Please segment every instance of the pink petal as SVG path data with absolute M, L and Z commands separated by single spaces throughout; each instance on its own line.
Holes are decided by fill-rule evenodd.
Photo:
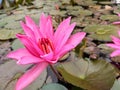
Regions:
M 120 31 L 119 29 L 118 34 L 120 37 Z
M 45 30 L 43 31 L 45 32 L 47 37 L 51 39 L 49 40 L 53 40 L 53 29 L 51 20 L 49 20 L 46 22 L 46 26 L 44 26 Z
M 120 13 L 118 13 L 119 18 L 120 17 Z
M 112 37 L 112 41 L 117 45 L 120 45 L 120 39 L 116 38 L 118 37 L 112 36 L 110 37 Z
M 31 56 L 31 52 L 30 54 L 25 48 L 20 48 L 22 49 L 19 49 L 15 51 L 10 52 L 7 56 L 7 57 L 12 58 L 18 60 L 20 60 L 21 57 L 26 56 Z
M 17 61 L 17 64 L 30 64 L 43 62 L 44 60 L 39 57 L 31 56 L 26 56 L 28 55 L 21 57 L 20 60 Z
M 30 53 L 36 56 L 39 56 L 40 54 L 44 54 L 43 53 L 35 42 L 36 41 L 34 41 L 27 36 L 20 34 L 15 35 L 17 36 L 28 50 Z
M 39 29 L 39 28 L 31 18 L 32 17 L 26 16 L 25 19 L 26 21 L 26 25 L 33 31 L 35 36 L 36 36 L 36 40 L 39 41 L 37 40 L 43 36 Z
M 55 59 L 53 59 L 54 53 L 52 52 L 48 53 L 50 54 L 46 54 L 40 57 L 42 58 L 51 64 L 56 63 L 58 61 Z
M 45 14 L 43 12 L 42 15 L 40 17 L 39 28 L 40 26 L 40 32 L 42 33 L 43 37 L 47 37 L 51 39 L 53 35 L 53 31 L 52 22 L 51 16 L 45 16 Z
M 120 24 L 120 21 L 115 21 L 117 22 L 113 22 L 112 24 Z
M 111 44 L 106 44 L 106 45 L 115 49 L 120 49 L 120 46 L 116 45 L 117 44 L 109 43 Z
M 118 50 L 113 51 L 110 55 L 112 57 L 119 56 L 120 54 L 120 49 Z
M 57 42 L 56 46 L 55 46 L 57 51 L 59 51 L 63 46 L 66 42 L 71 34 L 76 24 L 77 23 L 74 23 L 72 24 L 67 28 L 65 32 L 63 32 L 56 42 Z M 56 38 L 55 39 L 56 41 Z
M 44 32 L 44 27 L 45 29 L 44 25 L 45 26 L 47 22 L 47 18 L 43 12 L 40 17 L 39 24 L 40 30 Z
M 16 87 L 16 89 L 14 90 L 22 90 L 35 80 L 42 72 L 48 65 L 49 64 L 45 62 L 41 62 L 43 63 L 36 64 L 33 68 L 28 71 L 21 77 L 20 78 L 17 82 Z
M 66 32 L 68 27 L 69 27 L 71 17 L 70 19 L 70 17 L 66 19 L 62 22 L 60 24 L 55 32 L 54 36 L 55 40 L 54 43 L 56 47 L 57 45 L 57 43 L 62 34 Z
M 26 35 L 32 38 L 33 40 L 35 38 L 34 33 L 27 25 L 22 22 L 21 21 L 21 25 Z
M 25 18 L 26 22 L 26 25 L 32 30 L 34 30 L 34 27 L 37 27 L 35 23 L 31 18 L 30 16 L 26 16 Z
M 58 59 L 59 58 L 65 54 L 69 51 L 77 46 L 82 40 L 85 36 L 87 34 L 84 32 L 80 32 L 78 33 L 77 33 L 71 36 L 67 42 L 65 46 L 63 46 L 63 48 L 59 51 L 61 52 L 57 53 L 58 54 L 54 57 Z

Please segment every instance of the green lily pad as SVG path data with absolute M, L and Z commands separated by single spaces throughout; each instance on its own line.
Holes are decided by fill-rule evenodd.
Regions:
M 1 28 L 8 23 L 6 22 L 0 22 L 0 28 Z
M 92 5 L 93 5 L 97 2 L 96 1 L 90 0 L 73 0 L 74 2 L 75 3 L 79 5 L 87 6 Z
M 44 85 L 41 90 L 69 90 L 67 88 L 60 84 L 55 83 L 51 83 L 51 84 Z
M 80 10 L 80 12 L 79 12 L 81 16 L 88 16 L 93 14 L 93 12 L 88 10 Z
M 101 0 L 101 2 L 99 2 L 99 4 L 108 5 L 110 5 L 114 3 L 107 0 L 106 1 L 104 0 L 103 1 Z M 100 1 L 100 0 L 99 0 L 99 1 Z
M 102 20 L 107 20 L 112 22 L 115 21 L 116 21 L 120 18 L 116 15 L 103 15 L 99 18 Z
M 51 16 L 52 14 L 53 16 L 56 15 L 65 16 L 66 12 L 67 11 L 60 11 L 56 10 L 52 10 L 49 12 Z
M 105 44 L 101 44 L 97 46 L 100 50 L 101 52 L 105 54 L 109 54 L 113 52 L 113 49 L 109 47 Z
M 96 40 L 105 41 L 111 41 L 111 36 L 110 38 L 111 35 L 118 36 L 118 32 L 119 28 L 115 26 L 111 25 L 90 25 L 85 28 L 84 29 L 85 32 L 89 33 L 88 37 L 90 37 Z
M 69 11 L 74 11 L 72 10 L 76 11 L 84 9 L 80 6 L 79 7 L 77 6 L 66 6 L 68 7 L 64 7 Z
M 7 24 L 6 26 L 5 24 L 5 28 L 10 29 L 15 29 L 13 30 L 18 29 L 20 29 L 21 28 L 20 23 L 21 22 L 15 21 L 17 22 L 12 22 Z
M 110 89 L 112 86 L 115 80 L 115 71 L 112 65 L 104 60 L 87 61 L 86 61 L 82 59 L 76 59 L 78 60 L 73 60 L 68 62 L 62 63 L 61 64 L 57 66 L 57 70 L 60 72 L 64 79 L 66 81 L 76 86 L 89 90 L 110 90 Z
M 18 33 L 22 33 L 22 30 L 13 30 L 3 29 L 1 30 L 0 31 L 0 40 L 6 40 L 16 38 L 16 36 L 14 36 Z
M 12 49 L 15 50 L 20 49 L 18 48 L 23 48 L 25 46 L 17 39 L 13 41 L 12 45 Z
M 70 11 L 72 10 L 68 11 L 68 14 L 76 16 L 80 16 L 78 15 L 83 16 L 89 16 L 93 14 L 91 11 L 87 10 L 79 9 L 80 10 L 75 11 L 77 10 L 74 10 Z
M 111 90 L 119 90 L 120 88 L 120 79 L 119 79 L 115 81 L 113 87 L 112 86 Z

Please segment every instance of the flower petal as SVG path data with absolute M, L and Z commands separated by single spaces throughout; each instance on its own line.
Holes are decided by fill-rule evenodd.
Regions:
M 40 54 L 44 54 L 43 53 L 35 42 L 36 41 L 34 41 L 27 36 L 25 35 L 19 34 L 15 35 L 18 37 L 16 38 L 19 38 L 24 45 L 28 50 L 30 53 L 36 56 L 39 56 Z
M 118 37 L 112 36 L 111 35 L 112 40 L 116 45 L 120 45 L 120 39 L 116 38 Z
M 112 24 L 120 24 L 120 21 L 115 21 L 117 22 L 113 22 Z
M 31 52 L 30 54 L 29 51 L 27 49 L 23 48 L 22 48 L 20 49 L 19 49 L 15 51 L 10 52 L 7 56 L 7 57 L 12 58 L 16 60 L 20 60 L 21 57 L 26 56 L 31 56 Z
M 118 17 L 120 17 L 120 13 L 118 13 Z
M 21 57 L 20 60 L 17 61 L 17 64 L 30 64 L 43 62 L 44 60 L 39 57 L 31 56 L 26 56 L 28 55 Z
M 34 80 L 37 78 L 48 65 L 49 64 L 45 62 L 41 62 L 43 63 L 36 64 L 33 68 L 28 71 L 21 77 L 20 78 L 17 82 L 16 87 L 16 89 L 14 90 L 22 90 L 26 87 Z
M 54 39 L 55 37 L 54 43 L 56 47 L 57 45 L 58 40 L 59 42 L 59 38 L 61 38 L 61 35 L 66 32 L 68 27 L 69 27 L 71 17 L 70 17 L 66 19 L 62 22 L 60 24 L 54 34 Z
M 50 40 L 53 40 L 53 29 L 51 20 L 48 20 L 46 24 L 46 26 L 44 26 L 46 35 L 49 39 L 50 37 Z
M 57 60 L 53 59 L 54 53 L 52 52 L 49 53 L 42 56 L 40 57 L 42 58 L 48 62 L 52 64 L 57 62 Z
M 60 36 L 56 42 L 57 42 L 57 43 L 55 47 L 56 47 L 56 51 L 55 49 L 56 52 L 60 50 L 67 41 L 73 30 L 76 24 L 77 23 L 74 23 L 70 25 L 66 30 L 66 31 L 61 34 L 61 38 Z M 56 39 L 56 38 L 55 37 L 55 39 Z
M 120 49 L 118 50 L 113 51 L 110 55 L 112 57 L 119 56 L 120 54 Z
M 63 46 L 59 53 L 56 54 L 55 58 L 57 58 L 57 59 L 64 55 L 65 54 L 69 51 L 77 46 L 82 40 L 85 36 L 87 34 L 84 32 L 80 32 L 78 33 L 77 33 L 71 36 L 65 45 L 66 46 Z
M 118 34 L 120 37 L 120 31 L 119 29 Z
M 21 21 L 21 25 L 26 35 L 32 38 L 33 40 L 35 38 L 34 33 L 27 25 L 22 22 Z
M 45 16 L 45 14 L 43 12 L 41 16 L 40 15 L 40 20 L 39 25 L 41 33 L 45 36 L 44 37 L 50 36 L 50 38 L 52 34 L 53 36 L 53 32 L 52 21 L 51 16 Z
M 120 49 L 120 46 L 117 45 L 112 43 L 108 43 L 110 44 L 106 44 L 106 45 L 115 49 Z
M 39 28 L 31 18 L 32 17 L 26 16 L 25 19 L 26 21 L 26 25 L 33 31 L 35 36 L 36 36 L 36 40 L 39 41 L 37 40 L 43 36 L 39 29 Z
M 34 30 L 34 27 L 37 27 L 35 23 L 31 18 L 30 16 L 25 16 L 26 25 L 32 30 Z

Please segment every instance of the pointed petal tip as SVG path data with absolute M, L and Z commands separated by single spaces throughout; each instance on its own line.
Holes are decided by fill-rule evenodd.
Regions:
M 25 19 L 27 19 L 31 18 L 28 14 L 27 16 L 26 14 Z
M 18 38 L 21 38 L 21 34 L 16 34 L 17 39 Z
M 45 13 L 43 12 L 42 11 L 41 16 L 45 16 Z
M 69 22 L 71 20 L 71 16 L 70 15 L 67 19 Z
M 120 55 L 120 52 L 117 52 L 115 51 L 111 53 L 110 56 L 111 57 L 115 57 Z
M 120 24 L 120 21 L 116 21 L 116 22 L 111 23 L 115 25 L 117 24 Z
M 82 38 L 83 37 L 84 38 L 86 34 L 86 32 L 79 32 Z
M 110 44 L 105 44 L 106 46 L 111 47 L 113 46 Z

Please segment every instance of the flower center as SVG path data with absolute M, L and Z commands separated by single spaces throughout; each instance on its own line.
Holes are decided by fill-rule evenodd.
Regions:
M 39 38 L 39 42 L 38 45 L 41 50 L 46 54 L 47 54 L 54 50 L 53 44 L 51 40 L 47 38 L 41 38 L 40 40 Z

